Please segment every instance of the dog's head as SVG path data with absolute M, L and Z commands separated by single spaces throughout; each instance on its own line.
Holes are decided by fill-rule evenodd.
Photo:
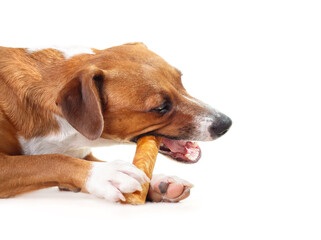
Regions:
M 226 133 L 232 123 L 228 117 L 189 95 L 181 83 L 181 72 L 170 65 L 160 57 L 146 48 L 143 44 L 128 44 L 104 50 L 97 50 L 95 55 L 91 55 L 62 90 L 57 101 L 62 110 L 62 114 L 70 124 L 87 138 L 93 140 L 99 138 L 103 138 L 126 142 L 136 141 L 140 137 L 146 135 L 164 136 L 160 152 L 182 162 L 197 163 L 201 154 L 199 146 L 194 141 L 207 141 L 216 139 Z

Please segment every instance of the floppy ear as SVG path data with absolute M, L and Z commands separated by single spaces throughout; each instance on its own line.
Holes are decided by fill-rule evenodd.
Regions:
M 77 73 L 73 79 L 62 89 L 57 100 L 58 105 L 61 105 L 62 113 L 66 120 L 77 130 L 88 139 L 94 140 L 100 137 L 102 133 L 104 125 L 104 122 L 102 114 L 103 95 L 102 88 L 102 84 L 105 77 L 104 71 L 93 66 L 91 66 Z

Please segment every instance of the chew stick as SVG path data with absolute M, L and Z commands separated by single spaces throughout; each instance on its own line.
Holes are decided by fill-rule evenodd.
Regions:
M 157 156 L 161 141 L 162 137 L 149 136 L 145 136 L 138 139 L 137 144 L 136 151 L 133 163 L 136 167 L 145 172 L 146 175 L 151 179 Z M 123 203 L 136 204 L 145 204 L 146 198 L 149 188 L 149 184 L 148 182 L 142 185 L 142 191 L 137 191 L 133 193 L 129 194 L 124 194 L 126 201 Z

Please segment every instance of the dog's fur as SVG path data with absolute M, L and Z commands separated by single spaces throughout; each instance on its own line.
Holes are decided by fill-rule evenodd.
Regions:
M 90 150 L 91 147 L 108 145 L 120 142 L 133 142 L 140 136 L 147 134 L 163 136 L 173 139 L 198 140 L 212 140 L 218 136 L 217 131 L 222 122 L 226 122 L 226 117 L 188 94 L 182 84 L 180 71 L 170 65 L 157 55 L 149 50 L 142 43 L 124 45 L 103 50 L 89 49 L 82 54 L 76 51 L 70 53 L 54 49 L 23 49 L 0 47 L 0 197 L 8 197 L 38 189 L 54 186 L 87 192 L 115 201 L 122 199 L 121 193 L 134 191 L 140 189 L 140 184 L 148 179 L 132 165 L 121 162 L 102 163 L 93 157 Z M 167 109 L 165 114 L 160 111 L 159 107 L 165 104 Z M 119 192 L 114 190 L 115 181 Z

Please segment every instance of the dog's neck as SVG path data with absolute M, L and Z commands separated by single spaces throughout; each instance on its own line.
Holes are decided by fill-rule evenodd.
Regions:
M 91 152 L 91 148 L 94 147 L 108 146 L 113 145 L 118 143 L 116 141 L 100 138 L 92 141 L 88 139 L 82 135 L 75 129 L 64 119 L 58 116 L 55 116 L 60 127 L 58 132 L 54 132 L 46 136 L 40 137 L 34 137 L 29 139 L 19 136 L 19 141 L 21 145 L 22 150 L 24 155 L 30 155 L 49 154 L 58 153 L 68 155 L 73 157 L 82 158 L 86 156 Z

